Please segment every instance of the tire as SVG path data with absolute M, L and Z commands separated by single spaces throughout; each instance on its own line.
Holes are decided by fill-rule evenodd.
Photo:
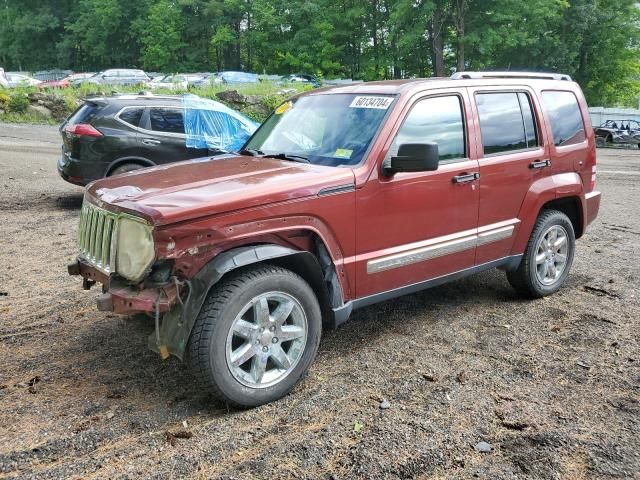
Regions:
M 211 289 L 196 320 L 188 345 L 188 357 L 189 365 L 203 387 L 212 392 L 229 405 L 242 408 L 258 406 L 278 399 L 288 394 L 308 370 L 317 352 L 321 335 L 322 321 L 320 306 L 312 289 L 303 279 L 291 271 L 271 265 L 264 265 L 234 272 Z M 259 319 L 266 303 L 268 318 L 264 315 Z M 293 339 L 282 340 L 285 335 Z
M 133 163 L 125 163 L 118 166 L 109 173 L 109 177 L 118 175 L 130 172 L 136 170 L 140 169 L 145 168 L 144 166 L 139 164 Z
M 552 294 L 559 290 L 569 274 L 575 251 L 575 234 L 572 223 L 564 213 L 556 210 L 543 210 L 539 216 L 535 224 L 522 260 L 518 268 L 507 272 L 507 278 L 510 284 L 521 294 L 530 298 L 540 298 Z M 563 243 L 558 248 L 543 242 L 551 239 L 553 244 Z M 563 235 L 566 242 L 560 242 Z M 553 231 L 556 235 L 554 242 Z M 551 246 L 551 252 L 547 247 Z
M 596 147 L 600 148 L 604 148 L 606 145 L 606 139 L 603 137 L 596 137 Z

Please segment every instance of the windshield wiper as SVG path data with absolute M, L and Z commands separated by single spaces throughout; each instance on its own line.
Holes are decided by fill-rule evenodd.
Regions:
M 300 155 L 283 153 L 263 155 L 262 159 L 263 158 L 271 158 L 298 162 L 305 163 L 310 163 L 308 157 Z
M 238 152 L 239 154 L 244 155 L 256 156 L 260 155 L 264 155 L 264 152 L 255 149 L 247 148 L 248 149 L 243 149 Z

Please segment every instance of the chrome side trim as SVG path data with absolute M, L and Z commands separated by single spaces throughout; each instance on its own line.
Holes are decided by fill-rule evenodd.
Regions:
M 320 190 L 317 195 L 320 196 L 332 195 L 342 193 L 350 192 L 355 191 L 355 184 L 346 184 L 344 185 L 340 185 L 331 187 L 327 187 Z
M 486 232 L 482 232 L 478 234 L 477 246 L 483 245 L 494 242 L 506 239 L 512 236 L 516 225 L 511 225 L 506 227 L 500 228 Z
M 370 274 L 404 266 L 463 251 L 475 247 L 477 242 L 477 235 L 470 236 L 433 245 L 417 249 L 413 249 L 406 252 L 400 253 L 367 262 L 367 273 Z
M 418 247 L 409 246 L 406 250 L 367 261 L 367 273 L 372 274 L 417 263 L 460 252 L 512 237 L 515 227 L 520 221 L 516 219 L 506 221 L 481 227 L 474 230 L 470 230 L 429 240 Z
M 125 110 L 131 109 L 142 108 L 143 110 L 149 108 L 161 108 L 178 110 L 182 110 L 184 116 L 184 108 L 180 106 L 156 105 L 136 105 L 134 106 L 127 106 L 122 108 L 114 117 L 117 121 L 138 132 L 146 134 L 173 138 L 186 139 L 186 134 L 167 132 L 148 130 L 131 124 L 121 119 L 120 116 Z

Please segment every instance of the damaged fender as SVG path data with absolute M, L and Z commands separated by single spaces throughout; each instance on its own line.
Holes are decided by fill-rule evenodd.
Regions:
M 294 257 L 310 257 L 317 264 L 315 257 L 311 252 L 301 251 L 277 245 L 268 244 L 242 247 L 229 250 L 217 256 L 207 264 L 189 281 L 185 283 L 187 290 L 187 297 L 183 302 L 179 302 L 171 309 L 165 313 L 161 321 L 156 326 L 156 330 L 150 335 L 148 343 L 150 349 L 159 353 L 164 357 L 170 354 L 175 356 L 182 360 L 186 349 L 193 326 L 209 291 L 226 273 L 245 266 L 269 260 L 280 259 L 287 257 L 294 261 L 303 259 Z

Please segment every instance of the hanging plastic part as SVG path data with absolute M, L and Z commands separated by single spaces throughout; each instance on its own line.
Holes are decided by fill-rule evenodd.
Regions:
M 170 355 L 167 346 L 161 343 L 160 329 L 160 301 L 163 290 L 159 288 L 158 294 L 155 305 L 155 328 L 156 342 L 159 349 L 159 352 L 163 360 L 167 359 Z M 179 297 L 179 291 L 178 293 L 178 299 Z
M 175 355 L 175 345 L 172 344 L 175 336 L 175 329 L 180 329 L 183 324 L 183 317 L 185 309 L 185 304 L 189 304 L 192 296 L 193 289 L 191 281 L 187 280 L 181 281 L 176 276 L 172 276 L 169 282 L 175 284 L 176 297 L 177 305 L 163 315 L 162 322 L 160 316 L 160 302 L 163 292 L 166 297 L 167 293 L 162 287 L 158 291 L 158 295 L 155 304 L 155 331 L 149 336 L 149 347 L 160 354 L 162 359 L 167 359 L 173 352 Z M 183 301 L 182 295 L 186 287 L 187 290 L 186 297 Z
M 185 110 L 184 121 L 186 140 L 186 147 L 193 148 L 215 150 L 227 152 L 233 152 L 239 150 L 256 130 L 259 124 L 242 114 L 218 102 L 189 94 L 182 97 L 182 103 Z

